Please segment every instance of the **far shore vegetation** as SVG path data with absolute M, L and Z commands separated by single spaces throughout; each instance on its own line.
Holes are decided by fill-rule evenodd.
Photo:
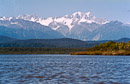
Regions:
M 0 48 L 0 54 L 64 54 L 79 55 L 130 55 L 130 41 L 127 43 L 123 42 L 117 43 L 119 42 L 110 41 L 102 44 L 101 44 L 94 46 L 96 47 L 88 48 L 41 48 L 43 47 L 39 48 L 25 47 L 6 47 Z
M 130 40 L 128 43 L 122 42 L 119 43 L 111 41 L 109 42 L 105 42 L 107 43 L 100 44 L 94 47 L 86 49 L 86 51 L 83 51 L 71 53 L 71 55 L 130 55 Z
M 15 47 L 8 47 L 4 48 L 0 48 L 0 54 L 69 54 L 73 52 L 85 51 L 87 49 L 85 48 L 33 48 L 27 47 L 29 48 L 25 47 L 23 48 Z

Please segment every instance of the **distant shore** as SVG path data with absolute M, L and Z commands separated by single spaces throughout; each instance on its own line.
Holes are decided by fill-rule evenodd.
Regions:
M 130 51 L 118 50 L 120 51 L 87 51 L 79 52 L 71 53 L 71 55 L 130 55 Z
M 11 47 L 7 48 L 0 48 L 0 54 L 69 54 L 73 52 L 85 51 L 87 49 L 85 48 L 26 48 L 28 47 L 22 48 L 14 47 Z

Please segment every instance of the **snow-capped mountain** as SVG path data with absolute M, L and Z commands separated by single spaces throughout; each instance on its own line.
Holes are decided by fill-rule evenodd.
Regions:
M 71 15 L 67 15 L 59 17 L 55 17 L 41 18 L 37 16 L 33 15 L 20 15 L 17 17 L 8 17 L 10 18 L 5 17 L 1 17 L 0 20 L 0 26 L 5 26 L 0 29 L 6 29 L 4 30 L 4 34 L 5 33 L 11 28 L 15 29 L 15 32 L 21 32 L 16 30 L 17 29 L 24 29 L 23 32 L 25 31 L 30 31 L 26 33 L 27 34 L 29 34 L 29 32 L 33 30 L 33 33 L 30 34 L 31 37 L 32 38 L 33 38 L 32 34 L 37 34 L 34 36 L 38 38 L 40 37 L 41 39 L 43 36 L 41 35 L 44 35 L 44 37 L 48 38 L 47 36 L 49 35 L 49 39 L 52 35 L 53 38 L 53 36 L 57 38 L 59 37 L 59 38 L 63 37 L 67 38 L 71 38 L 83 40 L 115 40 L 126 37 L 126 38 L 130 38 L 130 26 L 127 24 L 122 23 L 118 21 L 108 21 L 107 19 L 103 18 L 97 18 L 94 16 L 89 12 L 85 13 L 80 12 L 76 12 Z M 18 34 L 14 34 L 15 37 Z M 24 35 L 24 33 L 20 33 L 23 35 Z M 10 31 L 13 32 L 14 30 Z M 10 34 L 11 33 L 7 34 L 10 35 Z M 40 32 L 41 31 L 42 29 L 42 32 Z M 0 32 L 1 33 L 2 30 Z M 38 34 L 40 35 L 36 35 Z M 45 34 L 42 34 L 43 33 Z
M 15 18 L 19 19 L 22 19 L 31 21 L 39 23 L 46 26 L 50 26 L 51 23 L 51 28 L 55 30 L 57 30 L 59 28 L 61 24 L 66 26 L 71 30 L 75 25 L 85 22 L 86 23 L 90 23 L 105 24 L 109 22 L 109 21 L 104 18 L 97 18 L 94 16 L 92 16 L 90 12 L 84 13 L 80 12 L 76 12 L 71 15 L 67 15 L 60 17 L 56 17 L 42 18 L 39 17 L 34 15 L 20 15 L 17 17 Z M 53 23 L 53 28 L 52 26 Z
M 22 19 L 34 22 L 40 23 L 41 25 L 48 26 L 54 30 L 59 32 L 63 34 L 66 37 L 74 38 L 77 39 L 86 40 L 86 36 L 85 36 L 78 35 L 83 33 L 82 32 L 87 29 L 88 32 L 91 32 L 98 28 L 99 26 L 110 22 L 107 19 L 103 18 L 97 18 L 94 16 L 89 12 L 85 13 L 80 12 L 76 12 L 71 15 L 67 15 L 59 17 L 55 17 L 41 18 L 37 16 L 33 15 L 20 15 L 17 17 L 15 18 L 18 19 Z M 74 36 L 72 36 L 73 31 L 76 31 L 77 32 L 76 36 L 78 36 L 78 38 Z M 78 28 L 76 27 L 80 27 L 81 30 L 76 29 Z M 78 32 L 80 31 L 80 33 Z
M 34 22 L 21 19 L 12 18 L 14 19 L 12 19 L 4 18 L 0 20 L 0 36 L 8 36 L 13 38 L 22 39 L 51 39 L 60 38 L 64 38 L 64 36 L 60 33 L 51 29 L 50 27 L 44 26 L 39 23 Z

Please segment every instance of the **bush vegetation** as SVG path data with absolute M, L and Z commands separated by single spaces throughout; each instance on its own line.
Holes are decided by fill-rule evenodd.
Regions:
M 70 53 L 73 55 L 130 55 L 130 40 L 128 43 L 122 42 L 119 43 L 111 41 L 110 42 L 102 43 L 104 44 L 100 44 L 97 46 L 96 44 L 96 46 L 92 48 L 88 48 L 86 51 L 80 52 Z

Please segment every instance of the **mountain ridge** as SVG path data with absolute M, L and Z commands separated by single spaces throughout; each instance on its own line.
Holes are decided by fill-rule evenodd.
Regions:
M 5 17 L 1 17 L 0 20 L 0 26 L 4 26 L 8 28 L 9 29 L 4 28 L 6 29 L 5 34 L 9 35 L 7 36 L 12 36 L 9 32 L 11 32 L 15 31 L 15 34 L 13 34 L 13 36 L 17 36 L 17 35 L 19 36 L 18 32 L 23 35 L 22 38 L 24 37 L 26 39 L 39 39 L 64 38 L 68 38 L 84 40 L 85 41 L 94 40 L 98 41 L 99 40 L 117 40 L 121 38 L 130 38 L 130 26 L 119 21 L 108 21 L 107 19 L 101 18 L 97 18 L 94 16 L 89 12 L 85 13 L 80 12 L 76 12 L 70 15 L 67 15 L 59 17 L 40 18 L 40 17 L 32 15 L 23 15 L 16 17 L 8 17 L 10 18 Z M 8 30 L 14 30 L 12 31 L 6 31 Z M 17 29 L 21 29 L 21 31 L 19 30 Z M 0 33 L 2 31 L 4 30 L 1 30 Z M 24 34 L 26 33 L 27 35 Z M 1 33 L 0 35 L 2 35 Z
M 21 19 L 25 20 L 39 23 L 45 26 L 49 26 L 49 24 L 54 23 L 52 24 L 58 23 L 56 24 L 61 23 L 65 25 L 68 26 L 69 29 L 71 29 L 74 25 L 71 24 L 80 24 L 82 22 L 91 23 L 95 22 L 93 23 L 101 24 L 105 24 L 109 22 L 109 21 L 104 18 L 97 18 L 94 16 L 92 16 L 90 12 L 85 13 L 81 12 L 76 12 L 71 15 L 66 15 L 59 17 L 54 17 L 42 18 L 35 15 L 20 15 L 17 17 L 8 17 L 10 18 L 5 17 L 5 16 L 0 18 L 0 20 L 6 20 L 17 19 Z M 53 28 L 51 28 L 55 30 L 57 29 Z

